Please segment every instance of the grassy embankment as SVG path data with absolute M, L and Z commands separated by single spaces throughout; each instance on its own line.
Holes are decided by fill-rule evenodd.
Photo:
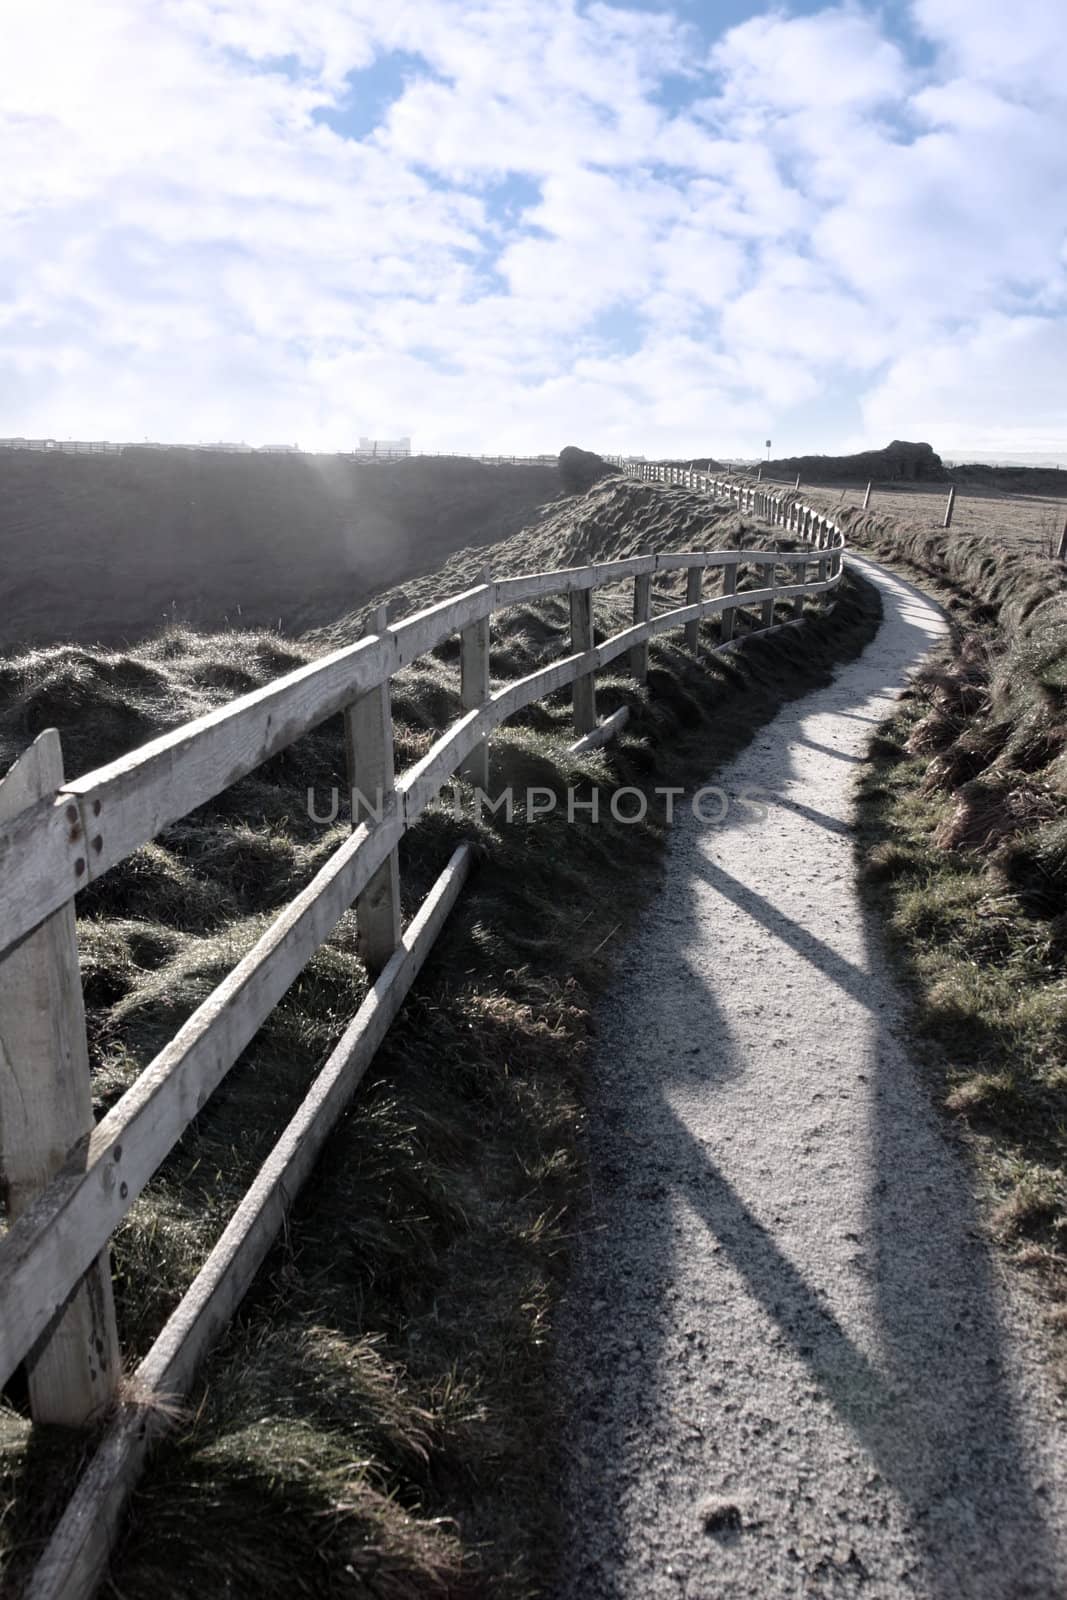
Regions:
M 990 1201 L 991 1228 L 1019 1261 L 1034 1270 L 1045 1292 L 1051 1321 L 1067 1336 L 1067 691 L 1067 574 L 1058 562 L 999 547 L 993 537 L 922 531 L 885 518 L 853 517 L 849 541 L 906 568 L 946 599 L 952 638 L 931 660 L 876 743 L 861 785 L 861 856 L 869 889 L 914 1002 L 914 1015 L 944 1107 L 966 1128 Z
M 704 777 L 741 747 L 787 696 L 826 680 L 836 662 L 858 652 L 877 626 L 877 593 L 850 579 L 836 608 L 724 658 L 707 653 L 718 627 L 708 623 L 698 657 L 684 651 L 680 634 L 652 646 L 647 689 L 614 672 L 599 682 L 600 713 L 628 703 L 633 719 L 614 747 L 576 760 L 566 694 L 532 708 L 493 739 L 493 782 L 604 791 L 599 826 L 564 816 L 457 823 L 448 807 L 433 808 L 400 847 L 406 912 L 410 913 L 460 837 L 476 837 L 481 865 L 236 1322 L 207 1365 L 178 1430 L 158 1451 L 138 1493 L 114 1571 L 114 1594 L 183 1600 L 210 1594 L 410 1597 L 430 1594 L 534 1596 L 550 1577 L 555 1534 L 555 1407 L 547 1379 L 555 1303 L 581 1188 L 582 1081 L 594 1003 L 625 930 L 654 887 L 665 827 L 655 805 L 640 826 L 612 822 L 607 791 Z M 346 833 L 310 822 L 305 797 L 345 783 L 339 727 L 327 724 L 131 858 L 79 897 L 80 929 L 98 1111 L 106 1109 Z M 321 1061 L 367 989 L 350 915 L 290 992 L 131 1213 L 114 1246 L 121 1339 L 132 1358 L 143 1352 L 181 1294 Z M 298 643 L 273 634 L 171 632 L 123 654 L 61 648 L 0 664 L 0 763 L 48 724 L 61 727 L 69 771 L 85 769 L 360 632 L 356 617 Z M 652 550 L 737 543 L 740 520 L 697 494 L 614 482 L 548 512 L 537 526 L 489 551 L 465 552 L 391 599 L 393 614 L 468 586 L 487 559 L 497 576 Z M 14 1581 L 26 1568 L 67 1492 L 79 1447 L 66 1438 L 29 1432 L 16 1395 L 0 1417 L 0 1552 Z M 403 674 L 395 686 L 398 765 L 408 765 L 458 712 L 457 646 L 451 643 Z M 511 611 L 495 625 L 491 667 L 497 682 L 528 672 L 567 648 L 567 602 L 555 600 Z M 631 584 L 596 598 L 598 634 L 626 625 L 633 599 Z M 681 602 L 681 580 L 657 585 L 656 603 Z
M 489 466 L 460 458 L 415 458 L 387 465 L 362 463 L 340 456 L 231 454 L 211 451 L 133 447 L 115 455 L 84 457 L 0 450 L 0 650 L 24 649 L 61 640 L 125 648 L 172 623 L 207 630 L 269 626 L 291 633 L 318 626 L 385 587 L 433 570 L 462 546 L 500 541 L 520 531 L 563 487 L 559 468 L 546 465 Z

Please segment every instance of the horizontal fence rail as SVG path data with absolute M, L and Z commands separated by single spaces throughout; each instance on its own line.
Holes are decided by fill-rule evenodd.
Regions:
M 667 552 L 485 582 L 393 624 L 380 611 L 368 636 L 197 719 L 78 779 L 64 780 L 58 734 L 45 733 L 0 784 L 0 1173 L 6 1185 L 9 1225 L 0 1242 L 0 1384 L 27 1362 L 33 1419 L 82 1424 L 110 1409 L 113 1419 L 30 1584 L 33 1598 L 88 1594 L 101 1574 L 124 1501 L 157 1424 L 150 1399 L 187 1390 L 202 1354 L 235 1309 L 277 1232 L 281 1218 L 404 997 L 468 873 L 469 849 L 461 847 L 407 929 L 401 932 L 397 845 L 456 773 L 487 786 L 486 744 L 495 729 L 536 700 L 570 686 L 579 750 L 604 742 L 626 718 L 596 719 L 595 673 L 624 656 L 642 681 L 650 640 L 678 630 L 694 649 L 700 622 L 718 617 L 725 648 L 743 609 L 752 628 L 775 626 L 775 606 L 831 592 L 841 580 L 844 536 L 832 519 L 788 496 L 688 469 L 629 461 L 624 470 L 639 481 L 700 491 L 771 523 L 804 548 Z M 384 796 L 379 814 L 353 817 L 352 832 L 97 1124 L 92 1123 L 73 903 L 76 892 L 331 716 L 343 714 L 352 787 Z M 121 1364 L 110 1301 L 109 1240 L 142 1191 L 296 978 L 353 903 L 374 985 L 199 1275 L 136 1374 L 136 1401 L 117 1401 Z M 399 670 L 458 633 L 463 714 L 405 772 L 394 773 L 390 681 Z M 489 684 L 489 636 L 494 613 L 562 594 L 571 597 L 571 650 L 562 658 L 500 688 Z M 592 623 L 593 592 L 630 579 L 634 586 L 634 624 L 595 644 Z M 655 576 L 686 573 L 685 603 L 655 612 L 650 587 Z M 760 571 L 762 587 L 739 591 L 742 568 Z M 704 595 L 705 575 L 722 572 L 721 592 Z

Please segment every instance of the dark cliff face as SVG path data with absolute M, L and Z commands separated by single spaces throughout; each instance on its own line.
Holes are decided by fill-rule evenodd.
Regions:
M 764 464 L 764 475 L 777 478 L 786 478 L 800 473 L 802 482 L 832 482 L 870 479 L 877 482 L 894 481 L 947 481 L 949 475 L 940 457 L 928 443 L 895 440 L 882 450 L 862 452 L 845 456 L 812 455 L 781 459 Z
M 328 621 L 387 587 L 436 567 L 459 548 L 496 542 L 529 524 L 561 492 L 560 472 L 556 465 L 490 465 L 467 459 L 418 457 L 376 465 L 328 455 L 228 454 L 194 450 L 130 449 L 118 454 L 80 457 L 0 450 L 0 650 L 64 640 L 116 643 L 144 638 L 172 619 L 201 628 L 277 625 L 294 632 Z

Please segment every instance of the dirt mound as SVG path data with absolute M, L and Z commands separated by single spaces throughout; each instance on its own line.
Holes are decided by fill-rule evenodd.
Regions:
M 862 452 L 845 456 L 812 455 L 781 459 L 763 464 L 764 476 L 786 478 L 800 473 L 802 482 L 813 483 L 857 480 L 888 481 L 946 481 L 949 475 L 940 458 L 929 444 L 895 440 L 882 450 Z
M 277 626 L 298 633 L 391 583 L 433 568 L 460 546 L 493 543 L 516 532 L 561 491 L 559 470 L 548 465 L 488 465 L 460 458 L 418 458 L 387 464 L 364 464 L 339 456 L 226 455 L 210 451 L 131 449 L 117 455 L 80 458 L 23 451 L 0 451 L 0 540 L 5 556 L 0 582 L 0 649 L 65 641 L 112 644 L 136 641 L 174 621 L 205 628 Z

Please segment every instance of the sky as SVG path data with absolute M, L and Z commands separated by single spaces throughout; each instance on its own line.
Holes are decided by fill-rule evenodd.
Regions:
M 0 0 L 0 436 L 299 444 L 304 449 L 349 449 L 360 436 L 412 436 L 414 449 L 538 453 L 573 443 L 607 452 L 735 456 L 850 450 L 921 438 L 955 460 L 1031 452 L 1067 461 L 1067 91 L 1063 0 L 859 0 L 843 5 L 686 0 L 664 5 L 488 0 Z

